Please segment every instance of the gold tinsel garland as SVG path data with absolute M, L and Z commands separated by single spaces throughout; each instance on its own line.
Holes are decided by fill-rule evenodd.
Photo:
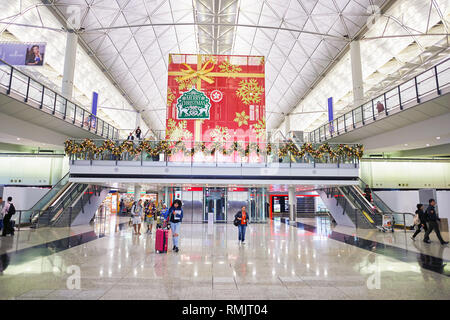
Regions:
M 261 150 L 260 144 L 253 142 L 247 143 L 245 147 L 240 142 L 219 143 L 221 142 L 212 143 L 208 148 L 204 142 L 200 142 L 190 143 L 187 147 L 185 142 L 181 141 L 174 142 L 165 140 L 156 142 L 152 141 L 140 141 L 137 145 L 130 141 L 124 141 L 119 144 L 111 140 L 104 140 L 101 146 L 96 146 L 92 140 L 88 139 L 84 139 L 80 144 L 72 140 L 65 140 L 65 151 L 67 155 L 85 154 L 88 159 L 93 159 L 103 157 L 109 153 L 119 158 L 123 153 L 127 153 L 132 156 L 145 152 L 151 156 L 156 156 L 162 153 L 170 156 L 181 152 L 186 156 L 193 156 L 198 153 L 214 156 L 216 152 L 226 155 L 230 155 L 236 152 L 243 157 L 248 157 L 253 151 L 258 155 L 266 155 L 275 154 L 281 158 L 291 155 L 297 158 L 302 158 L 307 155 L 317 159 L 324 159 L 328 158 L 331 160 L 344 157 L 361 159 L 365 148 L 361 145 L 351 146 L 344 144 L 340 144 L 332 148 L 327 142 L 318 146 L 314 146 L 310 143 L 305 143 L 299 147 L 294 142 L 290 140 L 286 143 L 279 145 L 268 143 L 265 150 Z

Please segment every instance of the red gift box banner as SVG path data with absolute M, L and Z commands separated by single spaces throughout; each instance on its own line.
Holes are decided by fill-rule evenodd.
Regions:
M 243 141 L 247 142 L 266 142 L 265 105 L 264 58 L 260 56 L 205 55 L 185 54 L 169 54 L 168 78 L 167 107 L 166 138 L 173 141 L 222 142 Z

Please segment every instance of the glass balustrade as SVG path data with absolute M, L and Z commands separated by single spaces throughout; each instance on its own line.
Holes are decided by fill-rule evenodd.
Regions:
M 6 63 L 0 59 L 0 88 L 3 88 L 7 94 L 14 94 L 22 97 L 24 102 L 41 110 L 52 115 L 105 138 L 117 138 L 119 135 L 119 130 L 113 126 L 99 119 L 88 111 L 60 95 L 60 94 L 42 84 L 38 81 L 30 77 L 16 68 Z M 102 125 L 99 130 L 98 125 Z
M 324 141 L 334 136 L 342 134 L 377 120 L 384 117 L 420 103 L 422 99 L 434 93 L 441 94 L 443 89 L 447 89 L 450 85 L 450 59 L 447 59 L 434 67 L 399 85 L 356 108 L 343 114 L 336 119 L 321 126 L 315 130 L 305 135 L 307 141 L 316 143 Z
M 305 164 L 313 166 L 324 164 L 333 164 L 337 166 L 344 164 L 350 164 L 357 166 L 362 155 L 362 146 L 355 144 L 298 144 L 292 141 L 280 143 L 275 143 L 240 141 L 182 141 L 150 140 L 135 141 L 119 140 L 105 140 L 101 139 L 91 140 L 74 139 L 66 142 L 66 152 L 72 161 L 81 160 L 135 162 L 150 162 L 188 164 L 228 164 L 232 165 L 239 164 L 279 166 L 301 166 Z

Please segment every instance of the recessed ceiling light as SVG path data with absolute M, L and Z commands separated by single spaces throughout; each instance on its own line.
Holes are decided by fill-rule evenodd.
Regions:
M 18 141 L 20 141 L 20 138 L 17 138 Z
M 427 147 L 431 146 L 429 145 L 431 144 L 426 144 Z
M 408 144 L 404 144 L 404 146 L 408 146 Z
M 437 140 L 440 140 L 440 137 L 436 137 Z

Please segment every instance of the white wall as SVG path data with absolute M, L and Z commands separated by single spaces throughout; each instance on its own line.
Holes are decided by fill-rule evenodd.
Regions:
M 10 195 L 13 199 L 13 202 L 16 210 L 28 210 L 50 190 L 48 188 L 30 187 L 4 187 L 3 194 L 3 199 L 5 202 Z M 18 223 L 20 218 L 21 223 L 28 223 L 30 219 L 31 212 L 25 212 L 20 215 L 17 213 L 11 218 Z
M 4 187 L 3 196 L 3 200 L 7 201 L 6 200 L 9 196 L 13 197 L 13 202 L 16 210 L 28 210 L 50 190 L 49 188 L 29 187 Z
M 412 188 L 416 189 L 423 188 L 432 188 L 439 189 L 450 188 L 450 162 L 432 162 L 424 160 L 425 161 L 363 161 L 360 165 L 360 176 L 363 181 L 367 183 L 373 188 L 392 188 L 390 189 Z
M 0 157 L 0 184 L 11 185 L 31 185 L 35 186 L 46 185 L 53 185 L 59 181 L 69 170 L 69 161 L 67 157 L 28 157 L 12 156 L 10 157 Z

